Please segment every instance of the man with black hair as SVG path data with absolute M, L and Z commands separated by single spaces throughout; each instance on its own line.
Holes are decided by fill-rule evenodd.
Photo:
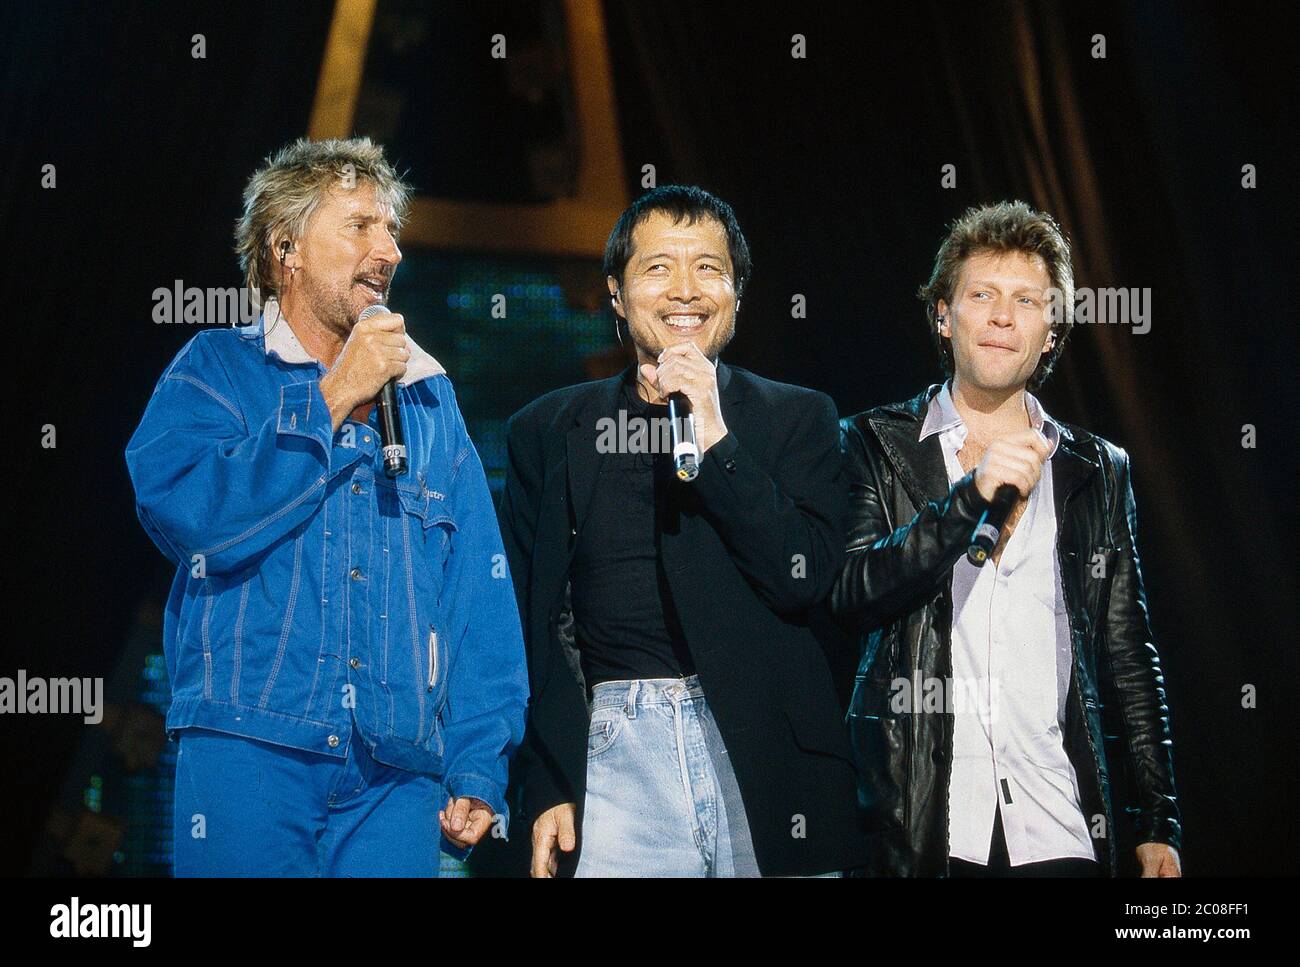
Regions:
M 827 595 L 843 559 L 844 500 L 834 404 L 824 394 L 764 379 L 717 359 L 733 334 L 741 294 L 750 272 L 749 250 L 730 206 L 697 187 L 663 186 L 638 199 L 617 221 L 606 248 L 605 273 L 617 326 L 625 321 L 637 361 L 621 376 L 553 391 L 518 412 L 509 422 L 509 466 L 502 507 L 503 535 L 524 621 L 534 702 L 517 775 L 533 839 L 532 875 L 542 877 L 568 871 L 579 845 L 578 876 L 705 876 L 822 875 L 855 865 L 863 857 L 850 754 L 826 657 L 809 626 L 809 614 Z M 690 400 L 701 454 L 697 478 L 687 483 L 672 474 L 666 399 L 677 392 Z

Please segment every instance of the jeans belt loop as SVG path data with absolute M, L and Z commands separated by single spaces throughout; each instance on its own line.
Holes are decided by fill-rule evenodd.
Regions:
M 639 680 L 632 680 L 629 686 L 625 707 L 625 714 L 628 719 L 636 719 L 636 702 L 640 684 Z

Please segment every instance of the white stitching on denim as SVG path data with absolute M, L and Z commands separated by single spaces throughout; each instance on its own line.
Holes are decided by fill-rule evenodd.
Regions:
M 365 498 L 363 505 L 364 517 L 367 527 L 365 546 L 366 557 L 365 574 L 374 575 L 374 561 L 373 552 L 375 544 L 374 525 L 374 515 L 370 510 L 370 504 L 378 499 L 374 482 L 370 480 L 368 489 L 360 496 Z M 367 656 L 367 665 L 365 678 L 370 694 L 370 709 L 377 725 L 379 719 L 378 710 L 380 706 L 377 685 L 373 671 L 373 648 L 369 622 L 367 622 L 367 633 L 365 637 Z M 373 582 L 367 580 L 364 590 L 366 605 L 365 613 L 368 618 L 372 610 L 370 594 L 373 588 Z M 340 487 L 339 492 L 342 496 L 344 506 L 348 507 L 353 498 L 349 496 L 350 488 Z M 353 653 L 349 644 L 349 654 Z
M 327 599 L 323 593 L 320 605 L 320 636 L 317 648 L 317 660 L 311 688 L 304 711 L 304 715 L 310 715 L 320 678 L 321 660 L 327 629 L 329 625 L 327 617 Z M 330 531 L 329 513 L 330 502 L 327 498 L 322 505 L 321 571 L 320 586 L 323 592 L 328 588 L 327 582 L 329 553 L 326 536 Z
M 449 482 L 453 485 L 461 466 L 470 453 L 470 447 L 467 446 L 462 449 L 453 462 L 451 470 L 449 474 Z
M 412 551 L 410 535 L 410 516 L 403 512 L 402 517 L 404 560 L 406 570 L 409 616 L 414 665 L 416 673 L 418 708 L 417 738 L 423 735 L 423 726 L 425 714 L 425 691 L 418 672 L 420 665 L 421 641 L 416 603 L 412 562 Z
M 208 700 L 212 699 L 213 660 L 211 651 L 210 636 L 210 621 L 215 599 L 211 592 L 210 579 L 205 577 L 202 591 L 206 598 L 201 630 L 205 668 L 204 679 L 204 697 Z
M 391 621 L 392 553 L 390 530 L 390 517 L 383 515 L 383 557 L 384 561 L 383 608 L 381 616 L 383 620 L 383 632 L 381 678 L 386 693 L 388 706 L 387 727 L 391 733 L 395 727 L 395 697 L 389 681 L 389 651 L 391 640 Z M 376 484 L 375 489 L 376 502 L 379 498 L 380 490 Z
M 241 673 L 242 639 L 243 625 L 251 588 L 251 574 L 242 584 L 239 610 L 234 630 L 234 660 L 230 691 L 231 700 L 237 703 Z
M 184 374 L 169 374 L 166 379 L 188 382 L 207 393 L 224 406 L 242 423 L 244 419 L 232 402 L 213 389 L 194 377 Z
M 211 556 L 247 539 L 285 514 L 296 508 L 300 504 L 315 490 L 325 483 L 328 475 L 323 475 L 316 482 L 293 501 L 259 523 L 239 535 L 213 547 L 195 552 L 205 557 Z
M 280 640 L 275 660 L 259 702 L 259 708 L 265 708 L 269 701 L 270 694 L 279 672 L 285 651 L 295 609 L 300 582 L 302 550 L 305 535 L 300 535 L 295 542 L 294 565 L 293 573 Z

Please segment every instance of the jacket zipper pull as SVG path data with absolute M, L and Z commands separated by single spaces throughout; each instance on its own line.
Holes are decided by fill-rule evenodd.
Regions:
M 431 693 L 434 689 L 437 675 L 437 661 L 438 657 L 437 642 L 437 632 L 431 627 L 429 639 L 429 667 L 430 667 L 427 690 Z

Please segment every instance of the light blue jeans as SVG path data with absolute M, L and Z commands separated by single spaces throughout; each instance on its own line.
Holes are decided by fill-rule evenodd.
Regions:
M 760 875 L 739 790 L 727 753 L 697 676 L 680 679 L 651 679 L 600 683 L 593 688 L 588 746 L 587 777 L 578 877 L 756 877 Z

